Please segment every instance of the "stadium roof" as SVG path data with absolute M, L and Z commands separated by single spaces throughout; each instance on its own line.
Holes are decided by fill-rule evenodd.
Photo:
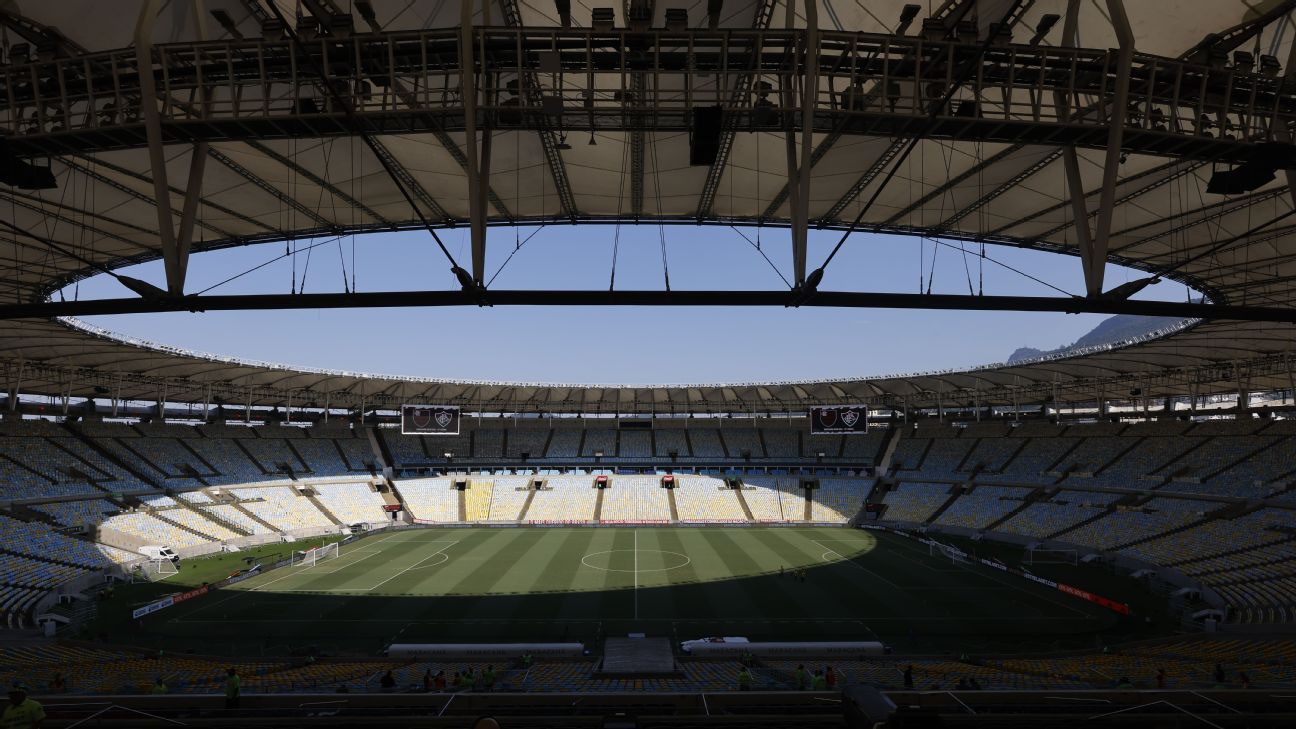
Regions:
M 479 279 L 487 226 L 627 220 L 787 227 L 800 281 L 818 264 L 802 255 L 807 228 L 923 235 L 1041 249 L 1078 257 L 1094 302 L 1103 298 L 1102 259 L 1189 283 L 1215 304 L 1291 310 L 1296 291 L 1296 210 L 1280 148 L 1295 118 L 1292 2 L 998 0 L 925 2 L 913 16 L 897 1 L 796 3 L 790 25 L 787 5 L 736 0 L 718 3 L 611 3 L 611 27 L 577 5 L 565 26 L 550 1 L 473 3 L 470 26 L 455 3 L 226 0 L 0 2 L 6 65 L 0 68 L 0 133 L 16 158 L 50 165 L 56 188 L 0 187 L 0 302 L 36 304 L 70 281 L 135 262 L 164 258 L 172 294 L 182 291 L 187 252 L 321 235 L 463 225 L 474 229 L 474 259 L 457 263 Z M 623 388 L 414 380 L 294 369 L 149 347 L 46 317 L 0 320 L 0 343 L 13 387 L 21 364 L 23 391 L 92 396 L 113 381 L 123 397 L 195 399 L 217 390 L 233 402 L 279 403 L 291 391 L 303 402 L 369 397 L 538 410 L 758 410 L 867 399 L 931 404 L 944 397 L 1003 402 L 1045 395 L 1077 400 L 1139 380 L 1167 394 L 1292 386 L 1285 358 L 1295 339 L 1291 323 L 1218 319 L 1184 323 L 1169 336 L 1062 359 L 960 372 L 840 381 Z M 693 109 L 724 106 L 708 164 L 690 165 L 690 147 L 706 146 Z M 1231 195 L 1206 191 L 1214 174 L 1239 166 L 1252 175 Z M 790 184 L 789 153 L 810 160 L 808 183 Z

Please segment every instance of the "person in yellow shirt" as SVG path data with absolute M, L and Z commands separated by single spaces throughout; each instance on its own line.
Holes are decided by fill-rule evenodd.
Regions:
M 0 729 L 39 729 L 45 718 L 45 713 L 41 705 L 33 700 L 27 698 L 27 688 L 20 683 L 16 683 L 8 690 L 9 702 L 4 708 L 3 713 L 0 717 Z

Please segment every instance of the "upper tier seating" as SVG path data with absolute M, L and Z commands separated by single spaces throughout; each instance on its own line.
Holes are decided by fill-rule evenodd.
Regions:
M 726 459 L 724 449 L 717 429 L 702 427 L 689 427 L 686 436 L 691 444 L 693 460 L 702 460 L 716 462 Z
M 619 432 L 620 440 L 620 446 L 619 457 L 623 459 L 642 460 L 651 459 L 653 450 L 652 441 L 652 432 L 644 430 L 623 430 Z

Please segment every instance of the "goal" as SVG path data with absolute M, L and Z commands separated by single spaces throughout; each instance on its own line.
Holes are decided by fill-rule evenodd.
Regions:
M 956 564 L 967 564 L 969 561 L 967 553 L 955 547 L 934 541 L 929 542 L 929 555 L 937 557 L 947 558 Z
M 178 573 L 178 568 L 170 559 L 164 558 L 151 558 L 142 564 L 142 570 L 149 581 L 155 581 L 162 580 Z
M 321 562 L 331 560 L 337 558 L 340 552 L 338 542 L 334 542 L 322 546 L 299 552 L 294 553 L 294 566 L 312 567 Z
M 1028 548 L 1025 553 L 1023 563 L 1031 565 L 1050 564 L 1061 564 L 1078 565 L 1078 551 L 1073 549 L 1060 549 Z

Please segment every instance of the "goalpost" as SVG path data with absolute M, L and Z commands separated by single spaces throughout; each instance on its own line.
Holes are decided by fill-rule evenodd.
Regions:
M 1024 564 L 1034 565 L 1043 564 L 1059 564 L 1078 565 L 1078 551 L 1074 549 L 1065 549 L 1027 548 L 1023 561 Z
M 294 553 L 293 558 L 293 566 L 304 567 L 312 567 L 319 563 L 337 558 L 340 553 L 339 542 L 333 542 L 325 545 Z
M 968 555 L 963 551 L 951 546 L 932 540 L 929 544 L 929 555 L 938 557 L 947 558 L 956 564 L 969 564 Z
M 165 579 L 178 573 L 178 568 L 170 559 L 164 558 L 150 558 L 141 565 L 141 569 L 146 578 L 150 581 L 156 581 Z

